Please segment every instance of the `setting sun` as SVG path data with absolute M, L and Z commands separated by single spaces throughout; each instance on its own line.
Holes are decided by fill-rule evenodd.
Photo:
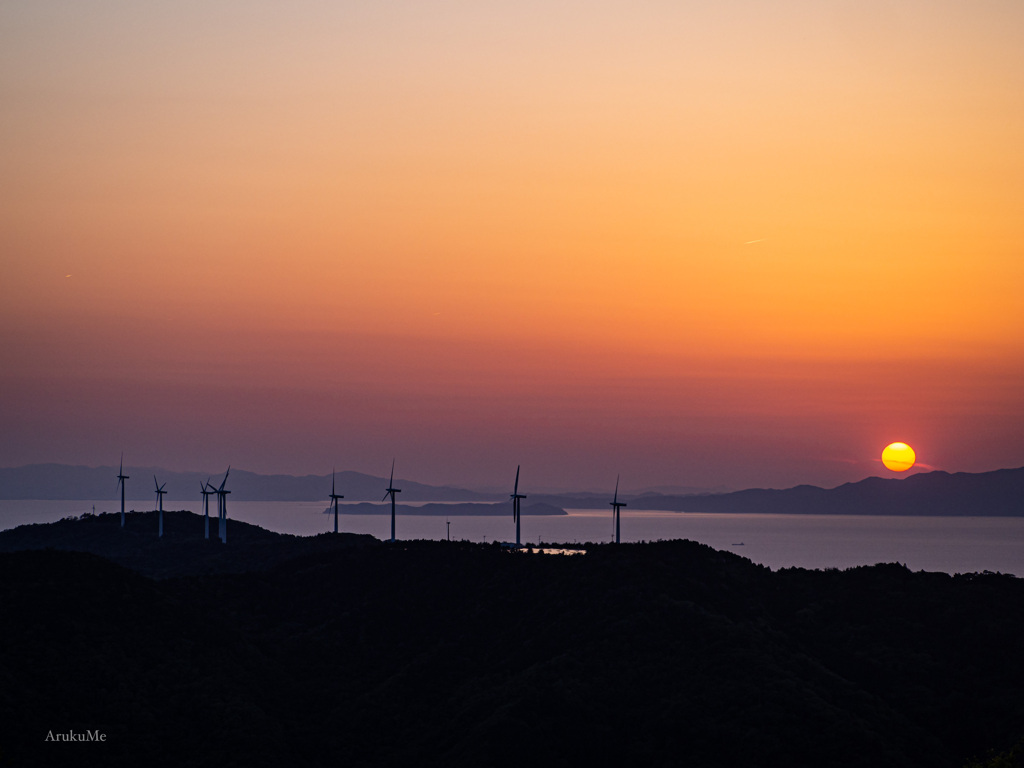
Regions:
M 901 442 L 894 442 L 885 447 L 882 453 L 882 461 L 886 468 L 896 472 L 902 472 L 908 470 L 914 466 L 916 459 L 915 453 L 911 447 L 905 443 Z

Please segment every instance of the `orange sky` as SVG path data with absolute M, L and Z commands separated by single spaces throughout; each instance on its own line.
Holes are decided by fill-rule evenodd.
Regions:
M 229 462 L 258 471 L 323 472 L 335 465 L 379 474 L 393 454 L 413 480 L 499 484 L 518 462 L 543 486 L 590 487 L 621 470 L 625 486 L 834 484 L 878 473 L 881 446 L 904 439 L 931 468 L 977 471 L 1024 464 L 1024 180 L 1024 7 L 1014 2 L 725 2 L 708 9 L 679 3 L 379 3 L 356 9 L 325 3 L 94 3 L 57 6 L 14 0 L 0 9 L 0 465 L 53 461 L 106 464 L 123 449 L 138 463 L 197 469 Z

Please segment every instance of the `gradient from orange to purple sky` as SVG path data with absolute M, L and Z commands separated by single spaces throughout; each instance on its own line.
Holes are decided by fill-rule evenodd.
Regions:
M 880 450 L 894 439 L 911 443 L 925 468 L 976 472 L 1024 464 L 1024 9 L 1020 2 L 532 2 L 76 2 L 7 0 L 0 16 L 0 465 L 46 462 L 143 465 L 220 471 L 228 463 L 258 472 L 325 473 L 333 467 L 385 474 L 394 455 L 400 478 L 472 486 L 506 485 L 521 462 L 525 486 L 573 489 L 623 487 L 832 485 L 881 473 Z

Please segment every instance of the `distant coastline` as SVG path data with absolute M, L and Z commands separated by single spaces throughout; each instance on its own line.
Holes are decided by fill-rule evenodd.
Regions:
M 871 477 L 829 489 L 806 485 L 785 489 L 751 489 L 725 493 L 689 494 L 622 494 L 630 510 L 724 513 L 975 516 L 1024 516 L 1024 467 L 979 473 L 926 472 L 903 478 Z M 117 468 L 48 464 L 0 469 L 0 499 L 68 500 L 113 498 Z M 511 514 L 505 495 L 484 493 L 446 486 L 432 486 L 402 479 L 404 501 L 417 503 L 398 506 L 403 515 L 491 515 Z M 327 505 L 332 476 L 263 475 L 232 469 L 230 481 L 231 501 L 323 501 Z M 336 478 L 338 490 L 345 493 L 345 514 L 377 514 L 385 510 L 379 499 L 387 479 L 354 472 L 338 472 Z M 558 515 L 569 509 L 603 509 L 611 499 L 593 492 L 556 494 L 531 494 L 523 515 Z M 137 494 L 136 488 L 145 488 L 145 497 L 152 492 L 146 479 L 158 472 L 174 498 L 198 498 L 200 486 L 208 477 L 200 473 L 175 473 L 158 469 L 125 467 L 130 476 L 143 478 L 129 481 L 129 494 Z

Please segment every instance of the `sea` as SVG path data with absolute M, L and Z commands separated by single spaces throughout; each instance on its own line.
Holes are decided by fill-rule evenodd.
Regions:
M 880 563 L 902 563 L 912 570 L 957 573 L 996 572 L 1024 576 L 1024 517 L 952 517 L 697 513 L 650 511 L 626 508 L 622 511 L 621 538 L 624 542 L 688 539 L 741 556 L 774 569 L 794 567 L 814 569 L 845 568 Z M 477 542 L 514 541 L 515 531 L 510 509 L 508 515 L 485 516 L 397 515 L 396 532 L 398 539 L 468 540 Z M 523 516 L 520 537 L 524 544 L 554 543 L 575 544 L 612 542 L 614 535 L 610 509 L 570 510 L 566 516 Z M 325 502 L 231 502 L 228 509 L 229 519 L 241 520 L 276 532 L 307 536 L 333 530 L 333 515 L 325 514 Z M 87 514 L 119 511 L 119 500 L 0 500 L 0 530 Z M 390 506 L 382 504 L 380 514 L 343 514 L 339 514 L 339 530 L 385 538 L 390 537 Z M 187 509 L 201 515 L 201 501 L 167 504 L 168 509 Z M 126 509 L 153 510 L 153 499 L 126 502 Z

